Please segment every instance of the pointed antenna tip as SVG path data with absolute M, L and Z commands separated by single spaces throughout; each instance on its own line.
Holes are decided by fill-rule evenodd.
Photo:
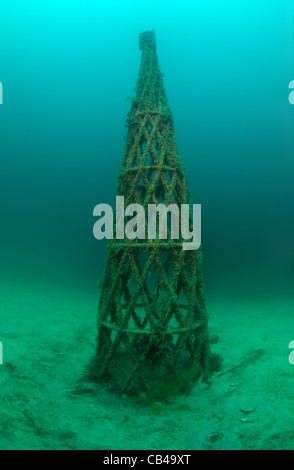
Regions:
M 155 31 L 154 30 L 148 31 L 139 34 L 139 49 L 142 50 L 148 47 L 156 49 L 156 42 Z

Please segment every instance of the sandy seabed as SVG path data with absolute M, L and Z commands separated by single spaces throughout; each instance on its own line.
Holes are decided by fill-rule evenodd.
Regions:
M 3 348 L 3 362 L 0 366 L 0 449 L 81 449 L 126 450 L 261 449 L 294 449 L 294 366 L 289 363 L 289 342 L 294 339 L 294 296 L 267 300 L 207 300 L 210 333 L 219 340 L 211 345 L 212 352 L 220 354 L 223 358 L 222 369 L 213 376 L 210 385 L 198 383 L 187 394 L 148 406 L 126 396 L 118 397 L 109 393 L 101 386 L 81 386 L 81 377 L 95 352 L 98 291 L 87 292 L 69 288 L 57 289 L 28 283 L 24 285 L 6 282 L 0 301 L 0 338 Z M 254 360 L 245 362 L 254 352 L 261 349 L 265 351 Z

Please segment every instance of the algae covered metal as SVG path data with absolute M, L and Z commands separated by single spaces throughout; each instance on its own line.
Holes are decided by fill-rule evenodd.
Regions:
M 115 237 L 108 242 L 108 255 L 99 306 L 96 369 L 97 378 L 105 380 L 112 384 L 112 388 L 120 393 L 145 389 L 150 390 L 158 385 L 174 381 L 189 381 L 200 376 L 207 378 L 209 374 L 209 348 L 207 318 L 202 283 L 201 250 L 183 250 L 181 235 L 178 240 L 172 239 L 169 224 L 165 241 L 158 235 L 154 238 L 142 238 Z M 148 204 L 178 205 L 189 204 L 189 192 L 186 184 L 185 171 L 175 141 L 172 114 L 168 102 L 158 61 L 154 30 L 140 34 L 139 44 L 142 56 L 136 91 L 127 120 L 128 133 L 124 159 L 119 173 L 118 196 L 123 196 L 124 206 L 139 204 L 148 212 Z M 117 216 L 116 225 L 120 223 Z

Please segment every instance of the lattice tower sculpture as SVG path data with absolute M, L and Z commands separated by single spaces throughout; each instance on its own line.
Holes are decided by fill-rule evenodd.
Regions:
M 203 292 L 201 260 L 201 250 L 182 250 L 182 240 L 171 239 L 169 229 L 167 240 L 160 239 L 157 232 L 156 239 L 113 239 L 108 242 L 108 255 L 100 301 L 98 318 L 97 378 L 109 380 L 114 391 L 123 392 L 152 388 L 161 382 L 178 379 L 184 371 L 197 370 L 195 375 L 207 378 L 209 374 L 209 349 L 207 317 Z M 175 143 L 173 119 L 168 103 L 158 62 L 154 30 L 140 34 L 139 45 L 142 54 L 141 65 L 134 98 L 127 119 L 128 134 L 125 155 L 119 176 L 118 195 L 123 196 L 125 207 L 132 203 L 140 204 L 145 208 L 147 225 L 148 204 L 189 204 L 189 192 L 186 185 L 185 172 Z

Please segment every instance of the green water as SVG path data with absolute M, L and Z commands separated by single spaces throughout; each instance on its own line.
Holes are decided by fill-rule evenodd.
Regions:
M 6 408 L 0 411 L 0 448 L 137 448 L 209 448 L 214 445 L 232 448 L 294 448 L 294 443 L 287 434 L 294 405 L 290 390 L 294 367 L 288 362 L 289 342 L 294 339 L 293 309 L 294 253 L 294 106 L 289 103 L 289 82 L 294 79 L 294 7 L 291 1 L 232 2 L 150 1 L 145 5 L 131 0 L 99 2 L 11 2 L 4 0 L 0 6 L 0 80 L 3 85 L 3 103 L 0 107 L 0 194 L 1 216 L 0 273 L 0 340 L 3 346 L 3 362 L 0 366 L 1 396 Z M 106 243 L 93 238 L 93 207 L 99 203 L 115 204 L 117 177 L 124 153 L 125 122 L 140 66 L 139 32 L 155 28 L 158 54 L 166 91 L 173 114 L 177 142 L 187 173 L 192 203 L 202 204 L 202 237 L 204 281 L 211 331 L 220 337 L 213 349 L 224 357 L 223 371 L 239 363 L 251 350 L 262 348 L 266 354 L 236 377 L 228 375 L 216 379 L 208 392 L 195 390 L 191 395 L 171 404 L 159 404 L 157 409 L 145 409 L 137 423 L 138 404 L 122 403 L 127 407 L 126 418 L 120 401 L 100 390 L 100 400 L 88 393 L 78 395 L 89 416 L 99 416 L 99 426 L 77 411 L 70 396 L 86 364 L 94 353 L 99 286 L 106 262 Z M 246 429 L 238 414 L 244 400 L 249 401 L 255 389 L 258 415 Z M 119 438 L 114 432 L 120 423 L 127 422 L 142 428 L 139 435 L 129 435 L 124 423 Z M 192 423 L 177 430 L 178 439 L 174 440 L 172 429 L 182 419 Z M 191 417 L 198 422 L 202 435 L 194 434 Z M 56 430 L 49 426 L 48 413 L 57 420 Z M 222 398 L 217 418 L 214 412 L 219 394 Z M 280 424 L 273 421 L 273 410 L 281 415 Z M 205 421 L 208 416 L 214 424 L 209 428 Z

